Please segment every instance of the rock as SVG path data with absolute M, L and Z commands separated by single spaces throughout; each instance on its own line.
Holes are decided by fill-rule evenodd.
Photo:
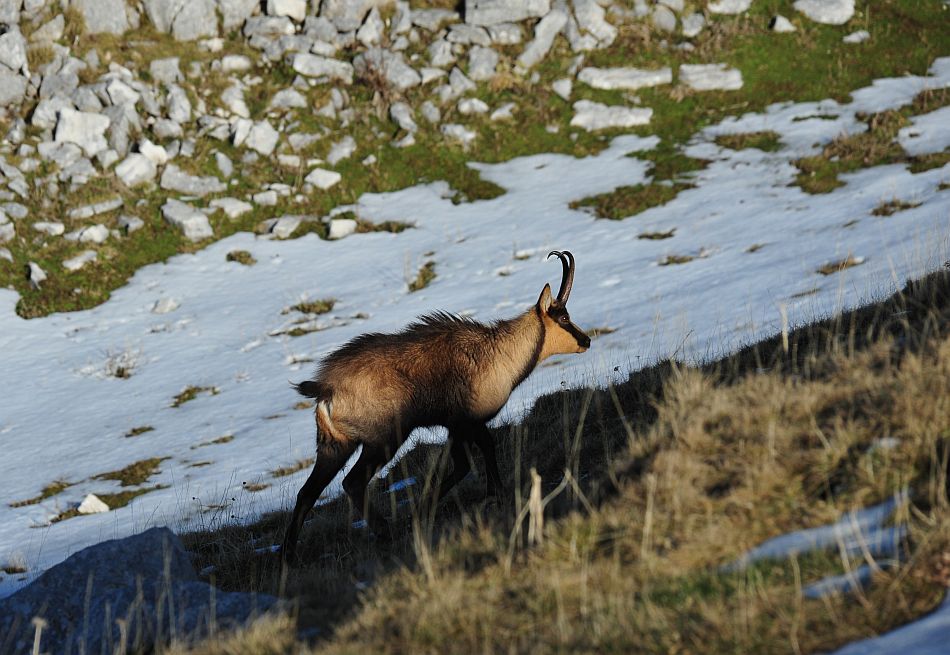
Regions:
M 610 128 L 623 128 L 649 124 L 652 115 L 652 108 L 635 108 L 619 106 L 610 106 L 586 100 L 581 100 L 573 104 L 575 114 L 569 124 L 574 127 L 580 127 L 588 131 L 593 131 Z
M 161 315 L 169 313 L 177 309 L 181 305 L 178 301 L 170 297 L 163 297 L 154 303 L 151 309 L 152 313 Z
M 87 264 L 97 260 L 97 252 L 93 250 L 87 250 L 74 257 L 63 261 L 63 267 L 68 271 L 73 272 L 82 268 Z M 94 513 L 104 511 L 108 511 L 107 505 L 104 510 L 90 509 L 93 505 L 91 503 L 87 505 L 90 497 L 101 503 L 98 498 L 90 494 L 77 509 L 81 513 Z M 86 506 L 87 511 L 83 511 L 83 506 Z
M 189 41 L 204 37 L 212 37 L 217 35 L 217 18 L 214 0 L 189 0 L 184 3 L 179 13 L 175 16 L 171 31 L 175 39 L 181 41 Z
M 682 18 L 681 23 L 683 35 L 689 38 L 692 38 L 698 35 L 702 30 L 705 25 L 705 18 L 703 14 L 698 12 L 696 12 Z
M 222 20 L 222 27 L 226 31 L 242 27 L 247 19 L 251 17 L 260 7 L 260 0 L 217 0 L 218 9 L 221 14 Z
M 572 91 L 573 83 L 570 78 L 561 78 L 552 83 L 552 90 L 560 97 L 566 101 L 569 101 Z
M 354 58 L 354 68 L 359 75 L 367 76 L 373 71 L 381 73 L 388 84 L 399 91 L 403 91 L 421 84 L 421 76 L 417 71 L 406 63 L 402 53 L 396 52 L 381 48 L 371 48 Z
M 363 46 L 368 48 L 379 44 L 385 30 L 385 26 L 379 12 L 378 8 L 373 7 L 370 11 L 365 21 L 356 34 L 356 38 Z
M 719 0 L 716 2 L 711 2 L 706 6 L 711 13 L 726 14 L 737 14 L 745 12 L 750 7 L 752 0 Z
M 0 0 L 0 24 L 11 25 L 18 25 L 20 20 L 20 9 L 22 4 L 22 0 Z
M 460 114 L 465 115 L 480 114 L 487 113 L 489 109 L 488 105 L 480 99 L 474 98 L 467 98 L 459 101 L 457 108 Z
M 189 175 L 173 164 L 169 164 L 165 168 L 160 181 L 161 188 L 178 192 L 189 195 L 201 197 L 210 193 L 217 193 L 226 190 L 226 185 L 213 176 L 202 177 Z
M 44 233 L 50 236 L 59 236 L 65 233 L 65 227 L 63 223 L 54 221 L 36 221 L 32 226 L 34 230 Z
M 435 124 L 439 123 L 441 119 L 441 113 L 439 109 L 435 104 L 428 100 L 425 100 L 420 107 L 420 112 L 425 119 L 430 123 Z
M 142 97 L 131 87 L 120 80 L 114 79 L 106 85 L 106 93 L 112 106 L 127 104 L 135 105 Z
M 182 124 L 190 121 L 192 108 L 187 95 L 183 88 L 177 85 L 171 85 L 168 87 L 167 102 L 167 110 L 168 118 L 177 123 Z
M 277 92 L 268 104 L 268 108 L 272 110 L 304 109 L 310 106 L 306 97 L 295 89 L 289 88 Z
M 326 190 L 334 186 L 341 181 L 342 177 L 338 172 L 316 168 L 305 177 L 304 182 L 320 189 Z
M 605 68 L 585 67 L 578 75 L 578 80 L 594 88 L 601 89 L 620 89 L 635 90 L 641 88 L 655 86 L 662 84 L 668 84 L 672 82 L 672 70 L 667 67 L 654 70 L 639 69 L 631 67 L 615 68 Z
M 105 150 L 109 145 L 105 137 L 105 132 L 109 127 L 109 119 L 105 116 L 64 108 L 59 111 L 59 119 L 56 123 L 55 141 L 73 143 L 80 147 L 87 157 L 92 157 L 101 150 Z
M 266 190 L 261 192 L 257 193 L 252 196 L 254 203 L 260 206 L 276 206 L 279 200 L 278 193 L 274 190 Z
M 774 32 L 783 33 L 788 33 L 796 31 L 795 26 L 785 17 L 781 15 L 775 15 L 770 22 L 770 27 Z
M 124 0 L 71 0 L 71 6 L 78 10 L 84 21 L 86 31 L 91 34 L 107 33 L 120 35 L 131 29 L 138 26 L 138 15 L 129 8 Z
M 847 44 L 856 44 L 864 42 L 870 38 L 870 33 L 865 30 L 860 30 L 843 37 L 842 41 Z
M 224 212 L 227 217 L 232 220 L 238 218 L 244 214 L 253 210 L 253 206 L 249 203 L 233 198 L 226 197 L 212 200 L 209 204 L 212 208 L 219 209 Z
M 225 179 L 229 179 L 233 174 L 234 169 L 233 164 L 228 156 L 219 151 L 214 153 L 215 161 L 217 167 Z
M 179 68 L 180 62 L 180 57 L 168 57 L 170 58 L 157 59 L 150 62 L 149 69 L 152 78 L 157 81 L 167 85 L 174 84 L 183 80 L 183 76 Z
M 500 45 L 515 45 L 521 43 L 523 39 L 522 29 L 519 25 L 511 23 L 502 23 L 486 27 L 493 44 Z
M 118 228 L 125 230 L 126 234 L 131 234 L 144 226 L 144 221 L 137 216 L 123 215 L 118 218 L 117 222 Z
M 251 59 L 244 55 L 238 55 L 230 54 L 225 56 L 220 60 L 221 64 L 221 70 L 226 73 L 237 72 L 245 72 L 251 70 L 253 63 Z
M 147 157 L 158 166 L 166 164 L 169 158 L 167 152 L 164 147 L 153 143 L 149 139 L 144 139 L 138 143 L 138 151 Z
M 293 56 L 291 65 L 296 72 L 309 77 L 326 77 L 338 80 L 348 85 L 352 84 L 354 67 L 347 62 L 323 56 L 306 53 L 298 53 Z
M 594 0 L 573 0 L 574 16 L 580 29 L 596 38 L 600 46 L 605 47 L 613 43 L 617 35 L 617 28 L 606 21 L 604 8 Z
M 43 43 L 50 44 L 61 39 L 65 31 L 65 19 L 62 14 L 58 14 L 53 18 L 45 23 L 33 32 L 30 36 L 30 41 L 34 43 Z
M 15 225 L 11 222 L 0 222 L 0 243 L 6 242 L 12 239 L 16 236 Z
M 245 118 L 250 118 L 250 110 L 247 105 L 244 96 L 244 87 L 239 81 L 235 81 L 221 93 L 220 99 L 222 103 L 229 112 L 234 115 Z
M 846 23 L 852 18 L 855 8 L 854 0 L 797 0 L 792 4 L 796 10 L 804 14 L 813 21 L 825 24 L 840 25 Z
M 351 32 L 359 29 L 369 11 L 374 7 L 389 4 L 384 0 L 321 0 L 319 16 L 328 19 L 341 32 Z
M 180 540 L 168 528 L 154 528 L 135 536 L 100 543 L 80 551 L 45 572 L 31 584 L 0 602 L 0 631 L 5 635 L 12 652 L 32 652 L 35 631 L 31 619 L 38 616 L 47 622 L 36 652 L 62 653 L 69 652 L 114 652 L 114 644 L 125 643 L 120 635 L 120 622 L 128 639 L 129 652 L 160 652 L 169 640 L 186 637 L 185 642 L 195 642 L 208 636 L 208 623 L 214 624 L 216 630 L 234 629 L 257 613 L 275 606 L 277 600 L 269 596 L 219 591 L 200 581 Z
M 44 270 L 34 262 L 28 262 L 28 276 L 31 286 L 38 289 L 42 283 L 48 278 Z M 2 626 L 4 621 L 8 618 L 4 613 L 0 613 L 0 626 Z M 2 609 L 5 605 L 4 601 L 0 601 L 0 609 Z M 5 634 L 8 630 L 4 630 Z
M 516 23 L 528 19 L 546 16 L 551 10 L 550 0 L 465 0 L 465 21 L 470 24 L 487 26 L 502 23 Z
M 95 495 L 90 493 L 84 499 L 78 507 L 78 512 L 81 514 L 88 514 L 108 512 L 110 509 L 108 505 Z
M 457 23 L 450 26 L 445 40 L 454 44 L 487 46 L 491 45 L 491 38 L 488 32 L 485 28 L 465 23 Z
M 668 7 L 675 12 L 679 13 L 683 11 L 685 7 L 685 0 L 659 0 L 659 3 L 664 5 Z
M 330 220 L 328 238 L 332 240 L 341 239 L 354 233 L 359 225 L 355 219 L 341 218 L 334 218 Z
M 423 67 L 420 71 L 422 79 L 422 84 L 426 85 L 433 81 L 446 76 L 446 72 L 442 69 L 429 67 Z
M 459 124 L 445 124 L 440 128 L 443 135 L 450 140 L 456 141 L 467 147 L 474 141 L 477 136 L 476 132 L 465 127 Z
M 29 72 L 27 57 L 26 41 L 22 34 L 17 30 L 10 30 L 0 36 L 0 65 L 5 66 L 15 73 L 22 73 L 28 76 Z
M 135 153 L 130 155 L 115 168 L 115 174 L 125 186 L 131 188 L 144 183 L 149 182 L 155 178 L 157 174 L 157 167 L 155 163 L 146 156 L 140 153 Z
M 347 135 L 337 142 L 332 145 L 328 154 L 326 160 L 330 165 L 334 165 L 345 159 L 349 158 L 355 151 L 357 147 L 356 142 L 352 136 Z
M 0 107 L 4 107 L 21 103 L 25 99 L 28 79 L 6 70 L 0 70 Z
M 664 5 L 659 4 L 655 6 L 652 16 L 652 23 L 659 30 L 667 32 L 673 32 L 676 27 L 676 16 L 671 9 Z
M 242 145 L 253 150 L 264 156 L 269 156 L 275 149 L 280 136 L 279 132 L 272 127 L 268 121 L 264 120 L 254 123 Z
M 81 243 L 87 243 L 102 244 L 107 240 L 110 234 L 109 230 L 105 225 L 97 224 L 83 228 L 79 231 L 77 241 Z
M 123 206 L 123 201 L 121 197 L 115 197 L 113 198 L 70 210 L 66 215 L 72 220 L 80 220 L 88 218 L 117 209 Z
M 430 32 L 436 32 L 441 29 L 444 23 L 449 23 L 456 22 L 460 19 L 459 14 L 451 10 L 434 8 L 432 9 L 417 9 L 412 11 L 411 16 L 412 24 Z
M 567 22 L 567 15 L 559 10 L 552 10 L 535 26 L 534 38 L 526 47 L 517 60 L 518 65 L 524 69 L 530 69 L 539 62 L 549 51 L 557 34 L 563 29 Z
M 446 67 L 454 63 L 456 59 L 453 50 L 452 44 L 443 39 L 437 39 L 430 44 L 427 48 L 431 65 L 437 67 Z
M 192 241 L 199 241 L 213 236 L 213 232 L 206 215 L 187 204 L 176 199 L 169 198 L 162 207 L 162 215 L 167 222 L 180 230 L 186 238 Z
M 474 46 L 469 52 L 468 76 L 473 80 L 478 81 L 483 81 L 488 80 L 495 76 L 495 71 L 499 61 L 499 54 L 493 49 L 488 47 Z
M 710 90 L 736 90 L 741 88 L 743 84 L 741 72 L 736 69 L 729 69 L 725 63 L 717 64 L 681 65 L 679 71 L 679 78 L 681 82 L 692 89 L 701 91 Z
M 390 107 L 390 116 L 395 123 L 402 129 L 410 133 L 417 131 L 418 127 L 413 118 L 413 113 L 411 108 L 406 102 L 394 102 Z
M 301 216 L 286 215 L 276 219 L 270 227 L 270 233 L 276 237 L 282 239 L 290 237 L 300 224 L 302 219 Z
M 298 22 L 303 22 L 306 16 L 307 4 L 307 0 L 267 0 L 266 5 L 266 14 L 276 16 L 286 16 Z

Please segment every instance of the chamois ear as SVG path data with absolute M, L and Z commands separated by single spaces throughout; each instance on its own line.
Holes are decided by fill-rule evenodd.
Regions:
M 550 284 L 545 284 L 545 285 L 539 297 L 537 304 L 543 312 L 547 312 L 552 304 L 552 296 Z

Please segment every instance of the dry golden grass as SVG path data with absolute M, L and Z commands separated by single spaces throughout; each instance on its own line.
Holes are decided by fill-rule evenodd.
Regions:
M 214 581 L 225 588 L 279 592 L 297 607 L 293 624 L 284 617 L 256 624 L 247 632 L 195 648 L 196 653 L 253 652 L 260 634 L 281 634 L 273 652 L 339 653 L 470 652 L 819 652 L 890 629 L 934 607 L 950 581 L 950 523 L 947 512 L 947 465 L 950 449 L 950 279 L 942 273 L 908 287 L 888 301 L 757 344 L 702 368 L 665 363 L 641 371 L 613 389 L 568 392 L 542 398 L 523 424 L 498 431 L 499 459 L 509 490 L 499 506 L 484 506 L 482 482 L 468 479 L 437 509 L 424 501 L 445 460 L 440 448 L 418 447 L 377 487 L 376 500 L 393 515 L 393 533 L 374 540 L 349 525 L 345 500 L 317 507 L 300 544 L 303 563 L 285 580 L 278 579 L 275 557 L 255 555 L 251 543 L 279 542 L 286 515 L 272 515 L 256 525 L 186 536 L 201 565 L 215 565 Z M 738 573 L 720 568 L 757 544 L 785 532 L 832 522 L 843 512 L 881 501 L 906 488 L 911 502 L 892 519 L 908 528 L 902 563 L 876 573 L 871 586 L 852 595 L 810 600 L 801 595 L 805 584 L 861 566 L 866 559 L 830 551 L 756 564 Z M 379 488 L 412 473 L 420 482 L 399 495 L 379 493 Z M 286 640 L 290 626 L 319 633 L 316 642 Z M 884 436 L 898 440 L 893 448 L 878 447 Z

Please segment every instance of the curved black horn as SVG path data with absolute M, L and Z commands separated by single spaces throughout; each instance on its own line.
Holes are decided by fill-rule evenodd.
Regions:
M 561 260 L 562 266 L 562 281 L 556 299 L 562 304 L 566 304 L 570 294 L 573 281 L 575 265 L 572 253 L 568 251 L 551 251 L 547 257 L 556 256 Z

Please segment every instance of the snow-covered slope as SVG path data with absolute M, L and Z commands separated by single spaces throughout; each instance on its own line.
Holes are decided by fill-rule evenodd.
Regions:
M 495 199 L 453 206 L 444 182 L 360 198 L 358 213 L 369 220 L 403 220 L 416 226 L 400 234 L 372 233 L 330 242 L 311 236 L 281 242 L 239 233 L 196 253 L 144 268 L 106 303 L 92 310 L 25 321 L 15 315 L 16 294 L 0 290 L 0 562 L 23 562 L 28 574 L 0 576 L 0 596 L 8 594 L 38 572 L 86 545 L 164 523 L 180 529 L 220 520 L 250 520 L 263 511 L 288 506 L 308 471 L 273 479 L 269 472 L 314 454 L 313 414 L 292 408 L 298 399 L 286 382 L 308 377 L 313 361 L 360 332 L 396 330 L 419 314 L 439 308 L 488 320 L 512 315 L 534 302 L 545 281 L 558 282 L 561 267 L 543 258 L 551 249 L 570 249 L 577 258 L 577 276 L 571 300 L 572 316 L 581 327 L 616 330 L 597 339 L 588 354 L 561 358 L 540 368 L 516 392 L 497 421 L 517 419 L 538 395 L 569 385 L 604 384 L 658 358 L 674 355 L 685 359 L 710 357 L 781 330 L 783 312 L 792 325 L 888 294 L 906 279 L 936 268 L 947 258 L 950 215 L 949 166 L 913 175 L 903 165 L 881 166 L 845 176 L 846 185 L 826 195 L 809 195 L 792 185 L 797 170 L 789 163 L 842 132 L 862 129 L 854 113 L 901 106 L 924 88 L 950 85 L 950 59 L 941 59 L 931 76 L 883 80 L 855 93 L 850 105 L 825 102 L 775 105 L 765 112 L 727 121 L 697 136 L 687 154 L 714 160 L 676 200 L 623 221 L 600 220 L 569 208 L 570 201 L 644 181 L 649 163 L 626 155 L 656 146 L 656 138 L 618 137 L 600 155 L 583 159 L 543 154 L 496 165 L 472 166 L 508 191 Z M 119 483 L 89 478 L 150 457 L 169 457 L 149 484 L 167 485 L 118 510 L 49 524 L 50 518 L 79 502 L 88 492 L 119 492 Z M 318 320 L 326 328 L 297 338 L 277 333 L 294 319 L 282 311 L 303 299 L 337 298 L 337 306 Z M 716 134 L 766 129 L 780 133 L 784 146 L 779 152 L 731 151 L 713 144 Z M 914 128 L 914 151 L 948 142 L 947 121 L 919 120 Z M 407 281 L 425 261 L 435 261 L 437 279 L 421 292 L 408 294 Z M 58 478 L 77 484 L 38 504 L 12 508 L 9 503 L 30 498 Z M 872 216 L 875 206 L 895 198 L 921 204 L 889 216 Z M 826 277 L 817 268 L 850 255 L 864 263 Z M 216 387 L 177 408 L 170 404 L 186 386 Z M 107 369 L 123 354 L 133 367 L 127 380 L 109 376 Z M 248 267 L 224 259 L 232 249 L 249 250 L 259 263 Z M 673 238 L 658 241 L 637 239 L 642 232 L 676 229 Z M 162 299 L 173 299 L 179 307 L 161 315 L 151 310 Z M 696 257 L 682 265 L 659 265 L 667 254 Z M 241 488 L 244 482 L 272 484 L 256 494 Z M 132 438 L 123 435 L 140 425 L 155 428 Z M 230 434 L 228 443 L 200 445 Z

